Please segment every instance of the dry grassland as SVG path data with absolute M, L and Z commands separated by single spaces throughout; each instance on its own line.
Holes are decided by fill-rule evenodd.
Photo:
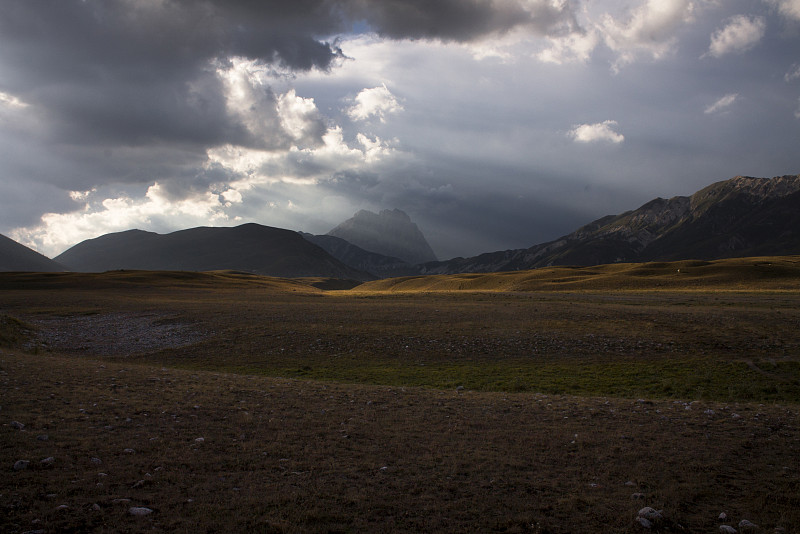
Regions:
M 647 505 L 664 512 L 650 532 L 711 532 L 746 519 L 760 526 L 753 532 L 800 532 L 800 281 L 797 258 L 764 258 L 688 265 L 660 264 L 473 276 L 420 280 L 379 282 L 340 292 L 348 285 L 328 280 L 279 280 L 233 273 L 0 274 L 0 467 L 0 532 L 392 532 L 643 532 L 636 512 Z M 143 517 L 131 515 L 132 506 L 153 510 Z

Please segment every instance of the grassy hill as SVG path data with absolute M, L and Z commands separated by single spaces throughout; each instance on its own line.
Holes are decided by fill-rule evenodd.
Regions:
M 800 290 L 800 256 L 741 258 L 706 261 L 693 260 L 669 262 L 629 263 L 582 267 L 552 267 L 521 271 L 479 274 L 474 273 L 404 277 L 372 281 L 358 286 L 356 291 L 369 292 L 489 291 L 603 291 L 626 290 Z

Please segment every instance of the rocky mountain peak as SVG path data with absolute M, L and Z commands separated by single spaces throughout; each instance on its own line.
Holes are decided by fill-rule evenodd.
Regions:
M 418 227 L 404 211 L 397 209 L 375 213 L 367 210 L 362 210 L 330 231 L 327 235 L 343 239 L 365 250 L 387 256 L 398 258 L 411 264 L 416 264 L 432 261 L 436 261 L 436 257 L 424 236 Z

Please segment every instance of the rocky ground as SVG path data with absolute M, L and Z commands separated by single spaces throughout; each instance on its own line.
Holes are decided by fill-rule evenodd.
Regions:
M 589 532 L 733 532 L 797 532 L 800 521 L 800 417 L 797 406 L 572 397 L 556 395 L 484 393 L 370 386 L 350 386 L 137 366 L 72 357 L 36 356 L 5 350 L 0 355 L 0 464 L 7 474 L 0 481 L 3 532 L 178 532 L 254 530 L 272 532 L 426 531 Z

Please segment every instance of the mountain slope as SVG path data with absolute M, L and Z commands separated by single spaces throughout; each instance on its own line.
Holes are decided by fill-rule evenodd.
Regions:
M 374 278 L 343 264 L 293 231 L 269 227 L 251 223 L 235 227 L 202 227 L 183 230 L 164 235 L 137 230 L 108 234 L 78 244 L 58 256 L 56 260 L 76 271 L 95 272 L 122 269 L 205 271 L 230 269 L 265 275 L 285 277 L 300 277 L 315 276 L 364 280 Z
M 342 223 L 326 234 L 343 239 L 365 250 L 386 256 L 398 258 L 412 265 L 432 261 L 436 261 L 436 257 L 421 231 L 408 215 L 400 210 L 382 210 L 379 214 L 364 210 L 359 211 L 350 219 Z
M 67 270 L 64 266 L 21 244 L 5 236 L 0 235 L 0 271 L 51 272 L 57 272 Z
M 738 177 L 713 184 L 688 197 L 680 196 L 669 199 L 657 198 L 632 211 L 620 215 L 603 217 L 559 239 L 528 248 L 483 254 L 472 258 L 457 258 L 444 262 L 428 263 L 420 267 L 425 274 L 449 274 L 463 272 L 491 272 L 527 269 L 556 265 L 594 265 L 611 263 L 697 259 L 705 260 L 762 255 L 784 255 L 800 253 L 800 175 L 771 178 Z
M 358 270 L 372 274 L 377 278 L 384 278 L 415 275 L 419 273 L 419 269 L 412 265 L 398 258 L 383 255 L 365 250 L 341 238 L 329 235 L 315 235 L 299 232 L 304 238 L 315 244 L 346 265 Z

